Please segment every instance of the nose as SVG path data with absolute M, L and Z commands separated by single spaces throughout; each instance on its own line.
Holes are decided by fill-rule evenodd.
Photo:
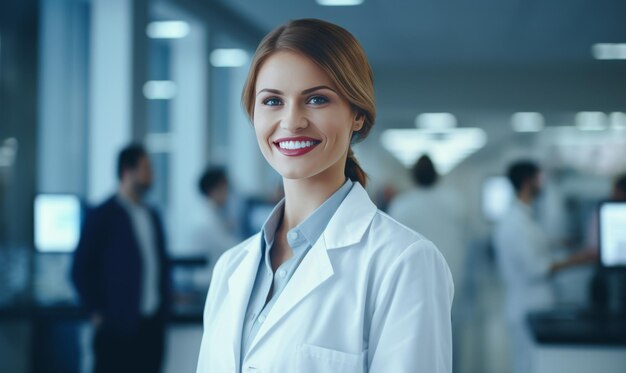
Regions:
M 296 132 L 308 126 L 308 122 L 305 116 L 300 108 L 296 105 L 289 105 L 284 111 L 284 115 L 282 119 L 280 124 L 281 128 L 289 131 Z

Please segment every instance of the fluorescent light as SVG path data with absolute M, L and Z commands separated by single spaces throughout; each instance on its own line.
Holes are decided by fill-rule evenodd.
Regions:
M 162 39 L 173 39 L 182 38 L 188 35 L 190 28 L 188 23 L 183 21 L 154 21 L 156 22 L 151 22 L 147 25 L 146 30 L 147 36 L 151 38 Z
M 626 43 L 599 43 L 592 46 L 592 54 L 596 59 L 603 60 L 622 60 L 626 59 Z
M 437 131 L 422 129 L 390 129 L 383 132 L 381 138 L 382 145 L 386 149 L 406 167 L 412 167 L 421 155 L 429 154 L 438 171 L 443 174 L 447 174 L 465 159 L 480 149 L 486 144 L 487 138 L 486 134 L 481 128 L 454 128 L 444 133 Z
M 576 114 L 576 125 L 579 130 L 586 131 L 601 131 L 607 129 L 607 117 L 605 113 L 601 112 L 580 112 Z
M 518 112 L 513 114 L 511 120 L 511 124 L 515 132 L 537 132 L 541 131 L 544 127 L 545 123 L 544 118 L 540 113 L 534 112 Z
M 149 133 L 146 137 L 145 143 L 147 148 L 149 149 L 150 153 L 166 153 L 170 152 L 171 148 L 172 140 L 172 134 L 168 133 Z
M 18 151 L 18 140 L 14 138 L 6 138 L 0 146 L 0 167 L 9 167 L 13 165 Z
M 457 127 L 457 121 L 454 115 L 450 113 L 424 113 L 418 115 L 415 120 L 415 126 L 422 129 L 437 130 L 444 131 L 453 128 Z
M 245 65 L 248 61 L 248 54 L 245 50 L 241 49 L 216 49 L 211 52 L 210 57 L 210 61 L 213 66 L 218 67 L 239 67 Z
M 611 112 L 609 119 L 611 126 L 612 130 L 626 130 L 626 113 L 620 112 L 613 112 L 612 114 Z
M 172 81 L 149 81 L 144 84 L 143 88 L 143 92 L 144 96 L 148 99 L 157 99 L 166 100 L 171 99 L 175 97 L 177 92 L 177 88 L 176 84 Z
M 354 6 L 362 4 L 364 0 L 317 0 L 317 4 L 324 6 Z

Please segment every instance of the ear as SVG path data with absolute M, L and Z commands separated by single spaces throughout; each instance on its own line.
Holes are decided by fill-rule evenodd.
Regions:
M 353 126 L 353 131 L 356 132 L 362 129 L 364 124 L 365 116 L 362 112 L 357 111 L 355 114 L 355 116 Z

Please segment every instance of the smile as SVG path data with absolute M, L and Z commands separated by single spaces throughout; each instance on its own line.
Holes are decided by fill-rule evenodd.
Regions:
M 287 156 L 298 156 L 303 155 L 314 149 L 321 141 L 312 138 L 304 137 L 298 137 L 296 138 L 287 138 L 279 139 L 273 142 L 277 149 L 283 154 Z

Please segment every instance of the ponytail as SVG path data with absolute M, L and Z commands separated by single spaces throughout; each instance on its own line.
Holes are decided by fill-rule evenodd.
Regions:
M 359 182 L 364 188 L 367 183 L 367 175 L 361 167 L 354 154 L 351 147 L 348 150 L 347 159 L 345 167 L 345 175 L 351 180 L 355 182 Z

